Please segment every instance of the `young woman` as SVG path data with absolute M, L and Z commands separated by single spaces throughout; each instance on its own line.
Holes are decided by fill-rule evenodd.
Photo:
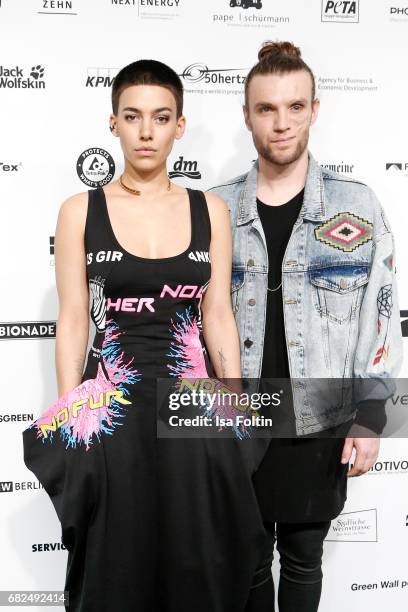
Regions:
M 237 439 L 164 439 L 156 436 L 157 378 L 207 377 L 240 378 L 239 341 L 230 302 L 231 238 L 229 214 L 225 203 L 216 196 L 177 186 L 169 180 L 165 164 L 175 141 L 183 136 L 185 125 L 182 82 L 173 70 L 158 61 L 140 60 L 122 69 L 113 82 L 110 132 L 119 138 L 124 156 L 124 170 L 118 181 L 71 197 L 60 208 L 55 241 L 56 276 L 60 307 L 57 327 L 56 358 L 59 398 L 24 434 L 26 465 L 36 474 L 52 500 L 62 525 L 62 540 L 69 551 L 66 584 L 70 599 L 69 611 L 80 612 L 157 612 L 243 612 L 252 586 L 258 581 L 265 535 L 250 479 L 258 461 L 255 451 Z M 88 336 L 88 300 L 96 330 L 83 372 Z

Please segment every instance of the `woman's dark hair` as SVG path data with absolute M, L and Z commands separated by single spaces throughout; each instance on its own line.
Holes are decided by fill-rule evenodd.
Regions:
M 304 70 L 310 74 L 312 81 L 312 100 L 315 99 L 316 92 L 315 79 L 312 71 L 302 58 L 300 49 L 290 42 L 276 42 L 268 41 L 263 44 L 258 54 L 258 63 L 253 66 L 247 76 L 245 83 L 245 105 L 248 106 L 248 98 L 249 86 L 252 79 L 255 75 L 277 74 L 281 74 Z
M 169 89 L 175 97 L 177 112 L 177 118 L 181 117 L 183 110 L 183 85 L 180 78 L 173 69 L 161 62 L 154 60 L 147 60 L 143 59 L 132 63 L 121 69 L 114 79 L 112 87 L 112 108 L 114 115 L 118 113 L 119 98 L 124 89 L 133 85 L 158 85 Z

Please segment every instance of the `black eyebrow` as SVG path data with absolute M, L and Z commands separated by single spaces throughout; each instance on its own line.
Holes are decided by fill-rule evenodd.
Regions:
M 172 109 L 168 107 L 162 107 L 154 110 L 153 113 L 156 113 L 166 111 L 172 112 Z M 127 107 L 122 110 L 124 111 L 134 112 L 137 113 L 141 113 L 142 111 L 134 107 Z

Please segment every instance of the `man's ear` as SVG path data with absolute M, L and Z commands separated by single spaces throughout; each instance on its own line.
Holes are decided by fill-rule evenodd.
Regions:
M 243 111 L 245 124 L 247 128 L 247 129 L 251 131 L 251 125 L 249 117 L 248 107 L 244 104 L 242 107 Z
M 320 107 L 320 100 L 316 98 L 312 103 L 312 110 L 311 125 L 313 125 L 317 119 Z

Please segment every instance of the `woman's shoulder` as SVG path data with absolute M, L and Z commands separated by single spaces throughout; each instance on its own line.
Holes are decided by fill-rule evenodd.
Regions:
M 204 192 L 205 197 L 207 202 L 208 210 L 211 218 L 214 219 L 225 217 L 226 213 L 228 213 L 228 207 L 226 203 L 222 198 L 215 194 L 207 191 L 208 192 Z
M 85 224 L 88 206 L 88 192 L 81 192 L 70 196 L 63 201 L 60 207 L 58 217 L 60 222 L 72 224 L 78 224 L 83 227 Z

